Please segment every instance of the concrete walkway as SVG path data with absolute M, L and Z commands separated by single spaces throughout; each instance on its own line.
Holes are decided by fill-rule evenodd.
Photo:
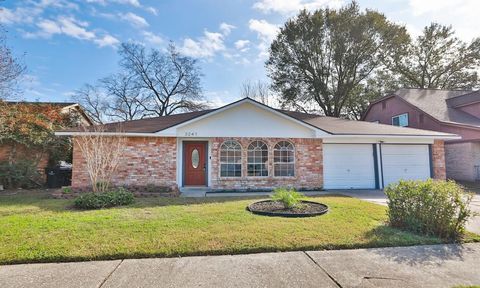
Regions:
M 328 193 L 339 194 L 357 198 L 363 200 L 377 204 L 387 206 L 387 198 L 382 190 L 329 190 Z M 466 226 L 467 230 L 475 233 L 480 234 L 480 194 L 476 193 L 470 205 L 471 210 L 478 214 L 474 217 L 473 217 L 468 221 Z
M 464 245 L 437 245 L 406 247 L 350 250 L 293 252 L 281 253 L 267 253 L 246 255 L 140 259 L 70 263 L 35 264 L 0 266 L 0 287 L 160 287 L 452 287 L 458 285 L 467 285 L 480 284 L 480 244 L 466 244 Z

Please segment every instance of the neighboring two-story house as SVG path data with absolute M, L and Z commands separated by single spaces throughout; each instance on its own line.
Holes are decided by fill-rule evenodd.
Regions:
M 422 89 L 404 88 L 390 94 L 372 103 L 362 118 L 364 121 L 431 130 L 456 134 L 463 138 L 459 140 L 445 141 L 445 156 L 447 177 L 455 180 L 480 181 L 480 91 L 441 90 L 437 89 Z

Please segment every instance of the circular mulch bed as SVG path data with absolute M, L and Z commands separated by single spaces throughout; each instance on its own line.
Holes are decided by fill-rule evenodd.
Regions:
M 247 210 L 255 214 L 267 216 L 295 217 L 309 217 L 318 216 L 324 214 L 328 211 L 328 206 L 324 204 L 319 203 L 310 201 L 302 201 L 295 207 L 291 209 L 285 209 L 282 203 L 278 201 L 270 200 L 265 200 L 261 201 L 255 202 L 247 206 Z

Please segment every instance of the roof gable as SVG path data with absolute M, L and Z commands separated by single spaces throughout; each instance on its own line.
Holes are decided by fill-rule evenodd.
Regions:
M 255 101 L 249 98 L 246 98 L 212 111 L 164 130 L 157 132 L 159 134 L 182 136 L 205 137 L 284 137 L 313 138 L 319 135 L 327 135 L 328 133 L 300 119 L 291 116 L 286 113 L 272 108 Z
M 402 88 L 393 93 L 386 96 L 376 101 L 372 102 L 362 118 L 363 121 L 370 110 L 370 108 L 375 105 L 392 97 L 395 97 L 403 101 L 433 118 L 438 121 L 445 123 L 449 123 L 461 125 L 476 126 L 476 127 L 480 126 L 480 118 L 476 117 L 449 105 L 448 102 L 453 101 L 461 101 L 453 99 L 460 99 L 464 96 L 478 92 L 478 91 L 473 92 L 469 90 L 451 90 L 429 89 L 406 88 Z

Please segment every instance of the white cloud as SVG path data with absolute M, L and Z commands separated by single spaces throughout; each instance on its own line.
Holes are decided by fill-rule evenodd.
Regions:
M 458 36 L 465 41 L 469 41 L 473 38 L 479 36 L 478 27 L 475 23 L 478 23 L 478 11 L 480 11 L 480 1 L 476 0 L 459 0 L 455 1 L 439 0 L 409 0 L 409 11 L 417 20 L 425 25 L 431 22 L 437 22 L 446 25 L 452 25 Z M 416 24 L 417 30 L 423 29 L 423 26 Z M 414 21 L 410 20 L 407 26 L 412 26 Z
M 114 47 L 120 43 L 120 41 L 116 38 L 108 34 L 107 34 L 103 36 L 103 37 L 95 39 L 94 42 L 95 43 L 100 47 L 103 47 L 110 46 Z
M 271 43 L 275 38 L 280 29 L 277 25 L 270 23 L 263 19 L 261 20 L 254 19 L 250 19 L 249 24 L 249 29 L 257 33 L 257 36 L 259 40 L 258 48 L 260 51 L 259 58 L 266 58 L 268 55 L 268 49 Z
M 50 20 L 43 20 L 36 24 L 41 29 L 42 33 L 40 33 L 45 35 L 45 37 L 49 37 L 54 34 L 60 34 L 63 32 L 62 31 L 58 23 L 54 21 Z
M 94 31 L 89 31 L 85 28 L 89 25 L 85 22 L 79 21 L 73 17 L 60 16 L 56 21 L 45 19 L 38 22 L 37 25 L 40 30 L 37 34 L 42 37 L 50 37 L 56 34 L 63 34 L 75 38 L 85 40 L 92 40 L 96 37 Z
M 253 8 L 261 11 L 265 13 L 269 13 L 273 12 L 275 13 L 279 13 L 283 15 L 288 15 L 297 13 L 300 9 L 315 10 L 324 7 L 338 8 L 343 4 L 343 0 L 261 0 L 254 3 Z
M 453 7 L 458 5 L 458 2 L 441 0 L 410 0 L 409 2 L 409 6 L 410 6 L 414 15 L 417 16 L 430 12 L 434 12 L 440 10 L 442 10 L 449 6 Z M 479 1 L 474 1 L 477 2 Z
M 103 5 L 105 5 L 109 3 L 113 3 L 129 5 L 136 7 L 141 7 L 141 5 L 139 1 L 137 0 L 86 0 L 88 4 L 89 3 L 93 3 Z
M 148 31 L 144 31 L 143 34 L 145 41 L 146 41 L 152 44 L 157 45 L 161 45 L 165 42 L 163 38 L 153 33 Z
M 88 23 L 79 21 L 72 17 L 61 17 L 58 19 L 58 23 L 63 34 L 79 39 L 86 40 L 91 40 L 95 38 L 95 33 L 86 29 L 88 25 Z
M 113 47 L 120 43 L 118 39 L 111 35 L 105 34 L 101 36 L 97 36 L 95 32 L 88 29 L 88 22 L 80 21 L 72 17 L 59 16 L 56 20 L 47 19 L 43 19 L 38 22 L 37 26 L 40 30 L 34 33 L 29 32 L 25 33 L 25 38 L 36 38 L 40 37 L 45 38 L 49 38 L 55 35 L 65 35 L 77 39 L 91 41 L 101 47 L 109 46 Z
M 224 22 L 219 25 L 219 30 L 222 32 L 211 32 L 207 30 L 204 31 L 203 36 L 196 39 L 188 38 L 184 39 L 182 46 L 179 49 L 180 52 L 185 55 L 197 58 L 211 58 L 218 52 L 227 50 L 226 49 L 224 42 L 226 36 L 228 36 L 231 32 L 231 30 L 237 28 L 234 26 Z
M 231 32 L 231 30 L 236 28 L 235 26 L 228 24 L 224 22 L 220 24 L 220 28 L 219 26 L 221 32 L 225 35 L 229 35 Z
M 249 48 L 250 41 L 248 40 L 237 40 L 234 44 L 237 49 L 243 52 L 247 51 Z
M 220 33 L 212 32 L 205 30 L 203 36 L 196 40 L 189 38 L 184 39 L 183 45 L 179 49 L 182 54 L 193 57 L 198 58 L 210 58 L 214 56 L 216 52 L 220 51 L 225 50 L 224 39 L 224 35 Z
M 135 14 L 131 12 L 130 12 L 123 14 L 119 14 L 119 17 L 124 20 L 128 22 L 131 25 L 135 27 L 140 28 L 148 27 L 149 25 L 147 21 L 142 17 Z
M 156 16 L 158 15 L 158 12 L 156 8 L 152 7 L 146 7 L 145 10 L 150 13 Z
M 43 12 L 44 8 L 37 6 L 32 6 L 30 7 L 17 7 L 15 10 L 2 7 L 0 9 L 0 23 L 5 24 L 29 23 L 33 23 L 35 18 Z

